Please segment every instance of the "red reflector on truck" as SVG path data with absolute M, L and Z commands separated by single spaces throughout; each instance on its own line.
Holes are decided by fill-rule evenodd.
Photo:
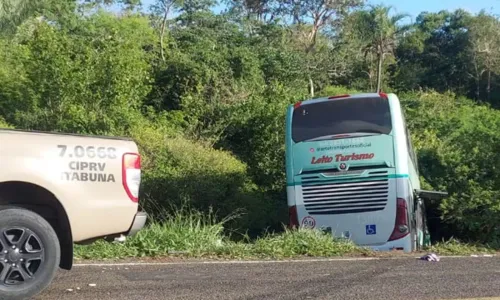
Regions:
M 392 233 L 389 239 L 389 241 L 400 239 L 408 235 L 409 233 L 408 219 L 407 210 L 407 205 L 405 200 L 401 198 L 397 198 L 397 201 L 395 225 Z
M 141 182 L 141 162 L 140 155 L 136 153 L 124 153 L 122 160 L 122 180 L 124 188 L 131 201 L 138 203 L 140 180 Z

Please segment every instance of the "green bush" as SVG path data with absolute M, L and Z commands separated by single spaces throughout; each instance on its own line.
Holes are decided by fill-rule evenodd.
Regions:
M 0 117 L 0 128 L 13 128 L 13 126 L 12 126 L 6 122 L 5 122 L 3 118 Z
M 223 217 L 237 213 L 242 216 L 228 223 L 229 228 L 242 231 L 249 230 L 253 231 L 263 229 L 276 219 L 275 217 L 279 212 L 272 209 L 272 203 L 268 196 L 260 191 L 247 174 L 247 166 L 228 152 L 213 149 L 193 141 L 187 139 L 164 127 L 156 127 L 152 125 L 138 127 L 132 131 L 132 135 L 139 146 L 143 157 L 143 171 L 142 198 L 147 210 L 152 213 L 161 212 L 166 209 L 170 212 L 175 212 L 175 207 L 186 204 L 206 212 L 213 208 L 218 216 Z
M 130 15 L 119 18 L 101 11 L 86 18 L 75 16 L 75 27 L 69 30 L 43 22 L 32 21 L 21 26 L 14 39 L 7 43 L 0 43 L 0 106 L 0 113 L 6 121 L 19 128 L 80 133 L 124 135 L 132 119 L 138 114 L 144 100 L 151 89 L 151 76 L 150 53 L 143 50 L 154 42 L 154 33 L 147 20 L 139 16 Z
M 340 95 L 349 94 L 353 94 L 360 93 L 361 91 L 354 89 L 342 86 L 326 86 L 325 88 L 318 93 L 317 97 L 323 97 Z
M 423 181 L 434 189 L 448 191 L 450 196 L 441 203 L 431 203 L 431 205 L 438 205 L 444 222 L 447 227 L 441 228 L 448 232 L 441 232 L 445 237 L 458 236 L 466 240 L 472 240 L 480 242 L 499 243 L 500 239 L 497 226 L 500 222 L 500 158 L 498 154 L 500 149 L 500 111 L 476 104 L 469 100 L 457 97 L 453 93 L 442 94 L 431 92 L 423 92 L 415 94 L 401 94 L 402 101 L 407 115 L 407 122 L 410 128 L 418 156 L 420 169 Z

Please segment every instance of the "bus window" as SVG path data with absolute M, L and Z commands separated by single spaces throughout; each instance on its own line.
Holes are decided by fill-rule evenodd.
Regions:
M 419 175 L 418 164 L 416 154 L 414 150 L 413 145 L 411 139 L 411 135 L 407 126 L 406 119 L 404 114 L 403 112 L 402 117 L 403 124 L 405 131 L 406 139 L 408 154 L 414 166 L 417 175 Z
M 319 102 L 300 106 L 294 110 L 292 118 L 292 139 L 296 143 L 322 137 L 346 133 L 358 133 L 356 132 L 368 133 L 389 134 L 392 129 L 390 110 L 388 101 L 378 97 L 369 97 L 365 98 L 347 99 Z

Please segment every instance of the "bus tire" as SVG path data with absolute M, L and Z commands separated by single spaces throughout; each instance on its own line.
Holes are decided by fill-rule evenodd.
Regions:
M 58 269 L 61 253 L 58 237 L 50 224 L 43 218 L 39 215 L 27 209 L 10 207 L 8 208 L 3 207 L 0 212 L 0 299 L 10 299 L 14 300 L 25 299 L 30 299 L 45 289 L 52 281 Z

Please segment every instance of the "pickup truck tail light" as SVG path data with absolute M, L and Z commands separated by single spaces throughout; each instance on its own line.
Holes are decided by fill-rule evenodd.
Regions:
M 139 154 L 135 153 L 124 153 L 122 160 L 122 179 L 124 188 L 127 194 L 132 201 L 136 203 L 138 202 L 140 182 L 141 182 L 141 159 Z

